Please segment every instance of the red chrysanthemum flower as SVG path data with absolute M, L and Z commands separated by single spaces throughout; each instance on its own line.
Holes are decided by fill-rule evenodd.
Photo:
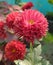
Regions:
M 0 25 L 0 38 L 2 39 L 6 38 L 6 32 L 4 28 L 4 24 L 1 20 Z
M 15 26 L 12 28 L 14 30 L 15 34 L 19 36 L 20 37 L 24 35 L 22 34 L 23 32 L 22 28 L 23 30 L 24 26 L 25 25 L 21 25 L 24 24 L 22 16 L 22 13 L 20 13 L 15 20 L 13 25 Z M 21 32 L 21 33 L 20 34 L 20 32 Z
M 23 12 L 21 16 L 22 16 L 22 20 L 21 18 L 19 22 L 17 17 L 16 21 L 15 19 L 15 25 L 14 23 L 15 27 L 14 29 L 16 30 L 16 33 L 21 34 L 19 35 L 23 36 L 23 38 L 27 40 L 29 42 L 34 42 L 35 39 L 39 39 L 38 40 L 42 38 L 42 37 L 46 35 L 46 33 L 48 30 L 48 24 L 47 20 L 44 16 L 43 14 L 36 10 L 33 10 L 29 9 L 31 10 L 26 10 Z
M 6 20 L 6 24 L 9 28 L 13 28 L 13 25 L 14 21 L 18 14 L 18 12 L 11 12 L 11 13 L 7 15 Z
M 21 60 L 25 58 L 24 57 L 26 53 L 26 47 L 23 43 L 19 41 L 14 40 L 9 42 L 8 42 L 5 48 L 5 54 L 6 58 L 12 61 L 16 60 L 21 59 Z
M 26 3 L 26 4 L 22 6 L 22 10 L 29 9 L 34 6 L 32 2 L 30 2 Z

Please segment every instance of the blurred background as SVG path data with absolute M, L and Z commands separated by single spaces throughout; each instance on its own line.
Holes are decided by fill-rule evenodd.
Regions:
M 21 1 L 21 3 L 26 2 L 32 2 L 34 5 L 34 7 L 32 8 L 37 9 L 41 12 L 46 15 L 48 12 L 53 12 L 53 0 L 0 0 L 0 2 L 3 1 L 7 2 L 9 4 L 16 5 L 14 4 L 19 4 Z

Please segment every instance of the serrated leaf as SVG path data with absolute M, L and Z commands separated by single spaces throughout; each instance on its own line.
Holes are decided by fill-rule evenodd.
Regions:
M 27 59 L 31 61 L 30 62 L 35 64 L 36 63 L 40 62 L 42 58 L 40 55 L 41 55 L 42 50 L 41 49 L 41 45 L 38 46 L 31 51 L 33 52 L 29 52 L 27 55 L 27 57 L 30 59 Z
M 38 45 L 35 49 L 34 47 L 35 54 L 39 56 L 39 54 L 40 56 L 42 52 L 41 45 L 42 44 Z
M 27 53 L 26 58 L 27 56 L 26 60 L 20 60 L 15 62 L 16 64 L 17 65 L 51 65 L 50 62 L 45 59 L 41 56 L 42 51 L 42 47 L 40 43 L 36 48 L 33 49 L 32 45 L 30 45 L 30 51 Z M 45 46 L 44 48 L 46 49 Z
M 16 65 L 31 65 L 31 63 L 27 60 L 18 60 L 14 61 Z
M 35 39 L 34 44 L 40 44 L 40 43 L 37 39 L 36 41 Z
M 36 47 L 41 44 L 38 40 L 35 40 L 34 43 L 34 47 Z
M 4 42 L 0 42 L 0 46 L 7 44 L 6 43 L 6 41 L 2 41 Z
M 34 57 L 35 63 L 36 63 L 40 62 L 42 58 L 41 55 L 42 50 L 41 49 L 41 44 L 35 48 L 34 49 Z

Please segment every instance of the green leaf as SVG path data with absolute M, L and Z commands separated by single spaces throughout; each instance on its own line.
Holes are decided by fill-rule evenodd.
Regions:
M 51 4 L 53 4 L 53 0 L 49 0 L 47 1 Z
M 47 59 L 41 56 L 42 52 L 42 48 L 44 53 L 48 51 L 46 51 L 47 47 L 48 46 L 44 46 L 42 47 L 40 43 L 37 47 L 33 48 L 32 43 L 30 45 L 30 49 L 27 50 L 30 50 L 27 54 L 25 59 L 24 60 L 20 60 L 14 61 L 16 65 L 51 65 L 49 61 L 45 60 Z M 37 40 L 37 42 L 38 42 L 38 41 Z M 52 45 L 52 47 L 53 47 L 53 46 Z M 49 47 L 48 48 L 49 50 Z M 51 48 L 50 47 L 50 49 L 51 49 Z
M 44 59 L 42 59 L 42 61 L 34 65 L 51 65 L 50 62 Z
M 42 51 L 41 44 L 39 45 L 35 48 L 34 47 L 35 54 L 39 56 L 40 54 L 41 56 Z
M 16 60 L 14 61 L 16 65 L 31 65 L 31 63 L 27 60 Z
M 34 43 L 34 47 L 36 47 L 41 44 L 38 40 L 35 40 Z
M 40 44 L 40 43 L 37 39 L 36 41 L 35 39 L 34 44 Z
M 42 58 L 41 55 L 42 50 L 41 49 L 41 44 L 35 48 L 34 49 L 34 55 L 35 63 L 36 63 L 40 62 Z
M 43 59 L 42 55 L 41 57 L 42 52 L 42 48 L 41 44 L 39 45 L 35 48 L 34 48 L 32 53 L 29 53 L 28 53 L 27 57 L 31 59 L 30 60 L 31 64 L 33 65 L 52 65 L 49 63 L 50 62 L 45 59 Z M 47 48 L 46 46 L 45 49 Z M 34 64 L 32 64 L 33 63 L 34 61 Z M 47 52 L 46 50 L 45 52 Z M 32 62 L 31 60 L 32 58 Z M 49 47 L 48 46 L 48 48 L 49 48 Z M 43 50 L 43 52 L 44 52 L 44 51 Z M 32 54 L 32 57 L 31 55 Z
M 6 41 L 2 41 L 4 42 L 0 42 L 0 46 L 4 45 L 5 43 L 6 45 Z
M 49 33 L 47 33 L 46 37 L 43 38 L 43 41 L 46 43 L 53 43 L 53 34 Z M 51 12 L 52 16 L 53 14 Z M 50 16 L 50 13 L 48 13 L 49 14 Z
M 27 57 L 29 58 L 28 61 L 30 58 L 30 62 L 34 64 L 35 64 L 41 61 L 42 57 L 40 56 L 41 54 L 41 44 L 35 48 L 33 49 L 30 45 L 31 49 L 30 51 L 27 55 Z

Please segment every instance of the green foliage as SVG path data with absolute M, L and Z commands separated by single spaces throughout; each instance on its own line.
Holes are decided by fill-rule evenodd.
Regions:
M 25 3 L 26 2 L 22 2 L 18 3 L 19 6 L 23 6 Z
M 45 15 L 49 16 L 53 16 L 53 12 L 47 12 L 47 14 Z
M 48 61 L 44 58 L 41 56 L 42 52 L 42 47 L 40 43 L 36 48 L 33 48 L 31 44 L 30 43 L 30 48 L 28 53 L 27 54 L 25 59 L 23 60 L 16 60 L 14 61 L 16 65 L 52 65 L 48 62 L 50 61 Z M 36 40 L 36 42 L 37 42 L 37 41 Z
M 46 34 L 48 35 L 44 38 L 43 39 L 44 42 L 47 43 L 53 43 L 53 34 L 49 33 Z
M 19 4 L 21 0 L 15 0 L 15 4 Z
M 0 46 L 7 44 L 6 43 L 6 41 L 2 41 L 4 42 L 0 42 Z
M 19 60 L 17 61 L 18 60 L 14 61 L 16 65 L 31 65 L 31 63 L 27 60 Z
M 49 0 L 47 1 L 51 4 L 53 4 L 53 0 Z

